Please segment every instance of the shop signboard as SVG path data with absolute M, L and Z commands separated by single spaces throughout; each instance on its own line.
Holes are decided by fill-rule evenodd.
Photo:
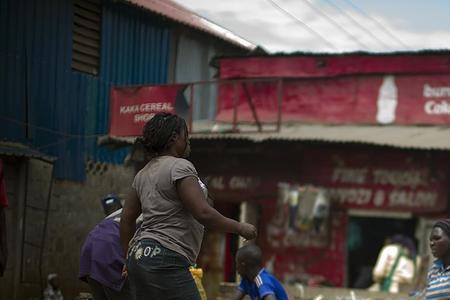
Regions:
M 344 147 L 329 149 L 322 147 L 306 147 L 302 154 L 303 160 L 299 164 L 299 168 L 295 175 L 291 175 L 291 180 L 276 178 L 269 172 L 265 173 L 241 175 L 240 170 L 234 170 L 234 174 L 207 175 L 204 179 L 212 193 L 216 195 L 223 195 L 225 199 L 232 197 L 236 201 L 246 201 L 250 199 L 275 198 L 277 194 L 277 186 L 280 181 L 286 181 L 292 184 L 305 185 L 309 184 L 324 189 L 334 206 L 344 208 L 367 209 L 423 213 L 444 212 L 449 194 L 450 179 L 447 169 L 450 164 L 450 160 L 447 154 L 438 152 L 430 153 L 419 151 L 410 151 L 395 149 L 384 149 L 368 147 L 361 150 L 349 147 Z
M 142 134 L 142 129 L 146 122 L 152 118 L 155 114 L 160 112 L 181 113 L 178 108 L 182 106 L 181 110 L 187 110 L 187 104 L 182 93 L 186 87 L 185 85 L 173 84 L 175 85 L 144 86 L 122 87 L 115 87 L 111 89 L 110 122 L 110 135 L 117 136 L 138 136 Z
M 281 106 L 283 122 L 299 122 L 325 124 L 394 124 L 403 125 L 426 124 L 450 124 L 450 75 L 432 74 L 398 75 L 387 74 L 383 75 L 352 75 L 340 77 L 308 78 L 283 79 L 281 96 L 282 100 Z M 279 82 L 275 80 L 267 81 L 250 81 L 238 83 L 234 86 L 229 84 L 220 85 L 217 121 L 231 122 L 235 119 L 239 122 L 255 122 L 254 113 L 251 108 L 250 100 L 258 118 L 266 122 L 276 122 L 278 117 L 278 94 Z
M 430 153 L 395 150 L 384 151 L 375 149 L 364 151 L 349 149 L 330 152 L 325 149 L 307 149 L 304 154 L 305 159 L 302 165 L 302 178 L 300 182 L 309 183 L 326 188 L 328 195 L 335 205 L 347 208 L 374 209 L 392 211 L 403 211 L 421 213 L 441 212 L 445 209 L 449 194 L 449 181 L 448 170 L 449 160 L 446 153 Z

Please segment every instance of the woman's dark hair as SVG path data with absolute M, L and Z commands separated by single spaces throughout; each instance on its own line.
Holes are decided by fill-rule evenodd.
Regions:
M 243 261 L 245 261 L 245 263 L 251 267 L 258 267 L 262 266 L 263 261 L 262 260 L 262 253 L 261 249 L 257 246 L 253 244 L 248 244 L 244 246 L 240 248 L 239 248 L 236 255 Z
M 166 150 L 171 144 L 172 140 L 171 138 L 176 134 L 180 134 L 184 130 L 187 134 L 187 127 L 186 123 L 184 119 L 174 114 L 168 113 L 157 113 L 154 117 L 147 122 L 144 127 L 142 137 L 136 139 L 136 143 L 141 144 L 145 149 L 149 155 L 157 155 L 162 152 Z

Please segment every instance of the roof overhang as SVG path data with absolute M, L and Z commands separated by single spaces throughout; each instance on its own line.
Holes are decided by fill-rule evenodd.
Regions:
M 255 49 L 257 46 L 232 32 L 229 30 L 205 18 L 198 15 L 179 4 L 171 0 L 125 0 L 123 1 L 128 2 L 163 16 L 173 21 L 207 33 L 236 46 L 250 51 Z
M 31 148 L 23 144 L 19 143 L 4 141 L 0 141 L 0 155 L 15 157 L 19 157 L 34 158 L 42 160 L 49 162 L 55 162 L 56 158 L 43 153 L 37 150 Z
M 259 142 L 272 140 L 295 141 L 310 141 L 323 142 L 367 144 L 381 146 L 387 146 L 401 148 L 407 148 L 429 150 L 450 150 L 450 127 L 446 126 L 385 126 L 341 125 L 291 124 L 293 125 L 283 125 L 279 132 L 242 132 L 238 133 L 216 132 L 191 133 L 190 138 L 194 140 L 201 139 L 208 139 L 212 140 L 225 139 L 238 139 Z M 103 136 L 98 139 L 99 144 L 122 145 L 129 145 L 134 143 L 136 137 Z

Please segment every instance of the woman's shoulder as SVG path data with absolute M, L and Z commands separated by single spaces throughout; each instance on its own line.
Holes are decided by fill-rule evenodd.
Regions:
M 179 164 L 187 165 L 191 165 L 193 166 L 192 162 L 184 158 L 173 157 L 174 159 L 174 163 Z
M 192 162 L 189 161 L 189 160 L 182 158 L 178 158 L 174 157 L 172 161 L 171 166 L 172 172 L 179 171 L 187 171 L 195 173 L 197 173 L 195 167 Z
M 185 170 L 186 171 L 196 172 L 194 165 L 189 160 L 172 156 L 164 156 L 162 157 L 155 158 L 151 161 L 143 168 L 136 174 L 135 178 L 145 177 L 148 172 L 155 172 L 160 174 L 167 173 L 167 172 L 171 173 L 178 170 L 179 171 Z

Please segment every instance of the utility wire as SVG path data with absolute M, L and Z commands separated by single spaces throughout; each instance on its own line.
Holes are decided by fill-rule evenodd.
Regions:
M 392 50 L 393 48 L 384 42 L 354 18 L 353 17 L 338 6 L 336 4 L 329 0 L 324 0 L 331 5 L 342 14 L 346 16 L 353 24 L 361 29 L 367 34 L 369 35 L 375 40 L 382 46 L 386 48 L 388 48 Z
M 19 121 L 19 120 L 0 115 L 0 119 L 1 119 L 20 125 L 31 127 L 41 131 L 47 132 L 63 136 L 69 138 L 83 138 L 98 137 L 106 135 L 106 133 L 94 134 L 87 135 L 85 134 L 72 134 L 64 132 L 54 130 L 49 128 L 36 125 L 27 122 Z
M 85 139 L 101 137 L 106 135 L 106 133 L 96 134 L 91 134 L 87 135 L 87 134 L 82 135 L 78 134 L 70 134 L 54 130 L 44 127 L 35 125 L 15 119 L 7 117 L 0 115 L 0 119 L 1 119 L 17 124 L 34 128 L 38 130 L 62 136 L 55 142 L 38 146 L 35 146 L 35 149 L 39 151 L 44 149 L 68 142 L 73 139 L 85 138 Z
M 372 17 L 360 8 L 354 4 L 353 4 L 351 0 L 344 0 L 356 10 L 358 11 L 373 21 L 380 28 L 388 35 L 397 42 L 403 47 L 409 49 L 411 49 L 411 47 L 407 45 L 400 39 L 396 36 L 386 27 L 380 22 L 373 17 Z
M 291 13 L 280 6 L 273 0 L 267 0 L 270 4 L 284 14 L 298 22 L 300 24 L 311 33 L 316 36 L 324 42 L 329 47 L 336 51 L 338 51 L 338 49 L 331 43 L 321 35 L 313 29 L 300 19 Z
M 309 7 L 325 18 L 330 22 L 337 27 L 346 34 L 349 38 L 360 46 L 369 50 L 369 47 L 360 41 L 353 35 L 349 32 L 342 26 L 332 18 L 330 17 L 326 14 L 320 9 L 316 7 L 308 0 L 303 0 Z

